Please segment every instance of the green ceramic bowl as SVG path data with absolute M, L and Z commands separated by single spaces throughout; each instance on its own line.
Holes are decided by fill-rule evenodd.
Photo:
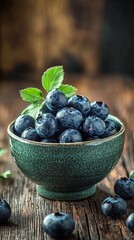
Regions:
M 115 121 L 118 127 L 119 131 L 115 134 L 109 137 L 98 140 L 88 141 L 77 143 L 60 144 L 58 143 L 43 143 L 26 140 L 20 138 L 13 133 L 13 127 L 14 121 L 8 127 L 9 142 L 11 153 L 14 158 L 17 165 L 22 172 L 32 181 L 36 183 L 36 187 L 38 194 L 51 199 L 60 200 L 78 200 L 86 198 L 92 195 L 97 190 L 95 185 L 99 182 L 115 167 L 122 152 L 124 143 L 125 132 L 125 128 L 123 123 L 116 117 L 110 115 L 109 118 Z

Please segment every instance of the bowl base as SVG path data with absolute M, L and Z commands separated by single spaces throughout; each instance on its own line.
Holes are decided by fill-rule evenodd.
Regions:
M 68 201 L 75 200 L 81 200 L 89 197 L 93 195 L 96 191 L 96 186 L 94 185 L 91 187 L 90 188 L 79 191 L 73 192 L 59 192 L 51 191 L 47 189 L 43 188 L 45 187 L 41 185 L 36 185 L 36 190 L 38 194 L 44 197 L 54 200 Z

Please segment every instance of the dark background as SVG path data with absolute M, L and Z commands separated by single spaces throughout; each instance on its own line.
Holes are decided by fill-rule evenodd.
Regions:
M 76 74 L 87 74 L 94 76 L 108 74 L 123 74 L 131 76 L 134 76 L 134 69 L 133 65 L 134 59 L 134 1 L 130 0 L 96 0 L 92 1 L 86 0 L 52 0 L 1 0 L 0 5 L 1 12 L 0 15 L 1 19 L 0 24 L 0 71 L 2 78 L 9 77 L 18 79 L 28 73 L 33 74 L 41 73 L 47 68 L 54 65 L 64 65 L 64 68 L 67 73 Z

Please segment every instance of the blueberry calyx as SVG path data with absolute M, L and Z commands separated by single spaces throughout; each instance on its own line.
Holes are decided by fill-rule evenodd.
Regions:
M 63 214 L 60 212 L 55 212 L 54 216 L 55 215 L 57 218 L 59 216 L 60 218 Z

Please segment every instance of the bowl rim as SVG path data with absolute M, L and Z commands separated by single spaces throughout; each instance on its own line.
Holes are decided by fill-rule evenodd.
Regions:
M 116 122 L 120 125 L 120 130 L 114 134 L 108 137 L 92 140 L 79 142 L 67 143 L 47 143 L 34 141 L 26 139 L 24 139 L 16 135 L 11 131 L 11 127 L 12 127 L 15 121 L 14 119 L 9 125 L 8 124 L 7 131 L 8 135 L 14 139 L 20 141 L 18 142 L 22 142 L 26 144 L 29 144 L 41 146 L 65 146 L 88 145 L 95 145 L 103 143 L 111 140 L 121 135 L 126 131 L 125 126 L 122 120 L 121 120 L 117 117 L 111 114 L 109 114 L 108 119 L 110 119 Z

